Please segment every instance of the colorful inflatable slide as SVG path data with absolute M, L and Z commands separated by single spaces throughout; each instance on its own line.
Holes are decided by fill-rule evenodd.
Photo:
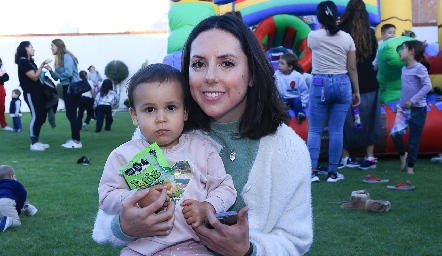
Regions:
M 269 59 L 276 68 L 278 59 L 274 53 L 281 49 L 289 49 L 298 55 L 304 70 L 309 71 L 311 67 L 311 52 L 307 45 L 307 36 L 310 31 L 318 28 L 314 17 L 319 0 L 216 0 L 212 1 L 184 0 L 172 0 L 169 15 L 169 22 L 170 32 L 168 40 L 168 53 L 163 62 L 180 69 L 181 54 L 186 38 L 195 25 L 204 18 L 214 15 L 220 15 L 230 11 L 239 11 L 245 23 L 251 27 L 256 27 L 254 33 L 261 43 L 263 50 L 268 53 Z M 400 96 L 401 83 L 400 78 L 401 68 L 406 64 L 399 59 L 397 48 L 405 41 L 414 39 L 407 37 L 399 37 L 389 40 L 379 47 L 379 74 L 382 123 L 384 133 L 383 140 L 375 145 L 375 154 L 396 154 L 389 133 L 394 123 L 395 115 L 392 110 Z M 366 5 L 371 25 L 378 28 L 376 34 L 380 38 L 380 26 L 385 23 L 394 23 L 397 29 L 397 34 L 404 30 L 411 30 L 411 0 L 400 4 L 395 0 L 365 0 Z M 442 143 L 435 142 L 441 140 L 437 134 L 439 129 L 442 125 L 442 102 L 435 101 L 437 96 L 433 94 L 427 97 L 428 105 L 427 121 L 425 126 L 419 151 L 423 153 L 431 153 L 442 152 Z M 435 50 L 433 45 L 427 56 L 431 64 L 430 75 L 433 85 L 442 87 L 442 51 L 440 51 L 442 42 L 442 29 L 439 25 L 439 48 Z M 290 125 L 303 139 L 307 141 L 308 121 L 298 125 L 293 112 L 289 111 L 292 116 Z M 349 0 L 334 0 L 341 15 L 344 11 Z M 325 129 L 323 140 L 323 153 L 327 153 L 328 138 L 327 129 Z M 438 14 L 439 24 L 442 20 L 442 0 L 438 0 Z M 364 153 L 362 148 L 360 154 Z

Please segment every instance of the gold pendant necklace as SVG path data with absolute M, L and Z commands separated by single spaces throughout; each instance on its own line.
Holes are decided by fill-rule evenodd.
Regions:
M 234 161 L 236 158 L 236 152 L 231 148 L 230 147 L 230 152 L 229 157 L 230 161 Z M 226 148 L 228 148 L 228 144 L 226 142 L 215 130 L 211 129 L 211 131 L 213 131 L 216 136 L 220 139 Z

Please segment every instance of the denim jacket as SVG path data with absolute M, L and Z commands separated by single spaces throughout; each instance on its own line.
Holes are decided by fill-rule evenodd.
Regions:
M 71 55 L 65 52 L 64 57 L 64 66 L 61 66 L 55 69 L 55 72 L 51 71 L 50 72 L 51 76 L 55 81 L 60 80 L 60 82 L 62 86 L 66 86 L 70 84 L 70 78 L 72 78 L 72 83 L 76 82 L 81 80 L 79 76 L 77 65 L 77 63 Z

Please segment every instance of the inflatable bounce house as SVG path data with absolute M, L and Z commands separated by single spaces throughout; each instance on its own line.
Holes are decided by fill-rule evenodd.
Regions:
M 172 0 L 169 14 L 169 24 L 168 53 L 163 62 L 180 70 L 180 65 L 183 46 L 190 32 L 198 22 L 212 15 L 221 15 L 227 12 L 240 12 L 244 22 L 251 27 L 273 66 L 276 70 L 281 53 L 291 51 L 299 56 L 299 62 L 306 72 L 311 71 L 312 59 L 312 54 L 307 45 L 307 37 L 310 31 L 318 29 L 318 25 L 316 21 L 316 7 L 321 1 L 317 0 L 204 0 Z M 401 85 L 401 69 L 406 63 L 400 60 L 397 49 L 404 41 L 416 39 L 409 37 L 401 36 L 385 41 L 379 48 L 379 67 L 378 78 L 380 85 L 381 112 L 382 116 L 383 139 L 375 145 L 375 154 L 396 154 L 389 132 L 394 124 L 395 115 L 393 109 L 400 97 Z M 370 23 L 376 30 L 376 34 L 380 39 L 380 27 L 385 23 L 391 23 L 395 25 L 398 34 L 405 30 L 411 30 L 411 1 L 405 1 L 398 4 L 397 0 L 364 0 L 369 16 Z M 419 152 L 431 154 L 442 152 L 442 143 L 438 143 L 442 138 L 438 138 L 439 130 L 442 125 L 442 101 L 435 100 L 440 95 L 430 94 L 427 97 L 427 119 L 421 141 Z M 438 43 L 429 44 L 426 48 L 426 56 L 432 66 L 429 72 L 433 87 L 442 88 L 442 28 L 439 24 Z M 308 121 L 298 124 L 293 111 L 289 110 L 291 117 L 290 125 L 306 142 L 308 131 Z M 345 10 L 348 0 L 334 0 L 341 15 Z M 326 128 L 323 135 L 322 153 L 328 153 L 328 136 Z M 438 0 L 438 23 L 442 23 L 442 0 Z M 361 148 L 357 153 L 364 154 L 366 149 Z M 306 112 L 308 120 L 308 107 Z

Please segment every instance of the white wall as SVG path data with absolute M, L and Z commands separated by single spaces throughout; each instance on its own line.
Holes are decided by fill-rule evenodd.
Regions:
M 35 50 L 34 60 L 38 66 L 47 58 L 51 58 L 53 60 L 50 65 L 53 67 L 54 62 L 54 57 L 51 52 L 50 46 L 53 39 L 59 38 L 63 40 L 67 48 L 79 59 L 78 70 L 87 70 L 90 65 L 94 65 L 105 80 L 104 70 L 106 65 L 113 60 L 121 60 L 129 67 L 129 75 L 128 79 L 136 72 L 147 59 L 150 64 L 155 63 L 161 63 L 164 57 L 167 53 L 167 33 L 159 33 L 157 34 L 127 34 L 83 35 L 61 36 L 56 35 L 44 36 L 34 36 L 0 37 L 0 57 L 3 62 L 3 68 L 9 73 L 10 80 L 4 84 L 7 95 L 5 105 L 8 106 L 11 99 L 11 93 L 13 89 L 17 88 L 21 89 L 19 85 L 17 70 L 17 66 L 14 62 L 14 57 L 17 47 L 21 41 L 30 41 Z M 21 112 L 30 112 L 21 95 L 22 103 Z M 121 106 L 126 97 L 124 88 L 121 94 Z M 63 104 L 59 104 L 59 108 L 64 108 Z M 10 111 L 7 106 L 6 112 Z M 125 85 L 126 81 L 121 84 Z
M 422 41 L 426 40 L 428 44 L 429 43 L 433 43 L 438 42 L 438 30 L 437 26 L 432 26 L 430 27 L 414 27 L 413 26 L 412 31 L 416 33 L 416 39 L 420 41 Z M 400 36 L 400 32 L 399 35 L 397 32 L 396 36 Z

